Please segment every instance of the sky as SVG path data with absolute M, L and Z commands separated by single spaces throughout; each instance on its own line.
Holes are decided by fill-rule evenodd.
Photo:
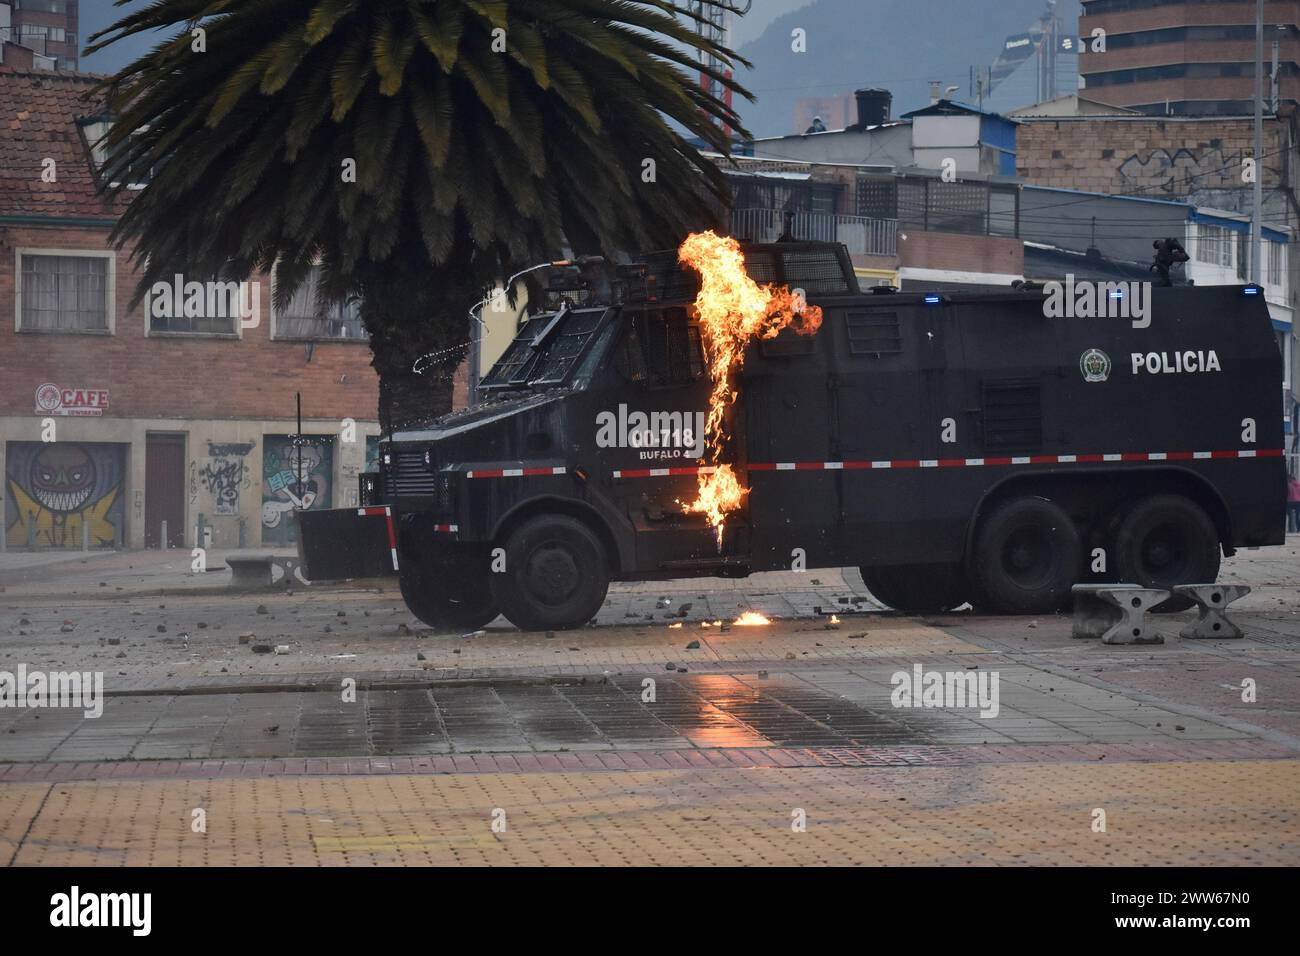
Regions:
M 79 10 L 79 28 L 83 48 L 93 34 L 111 25 L 131 11 L 146 6 L 145 0 L 134 0 L 120 7 L 114 5 L 113 0 L 81 0 Z M 112 73 L 149 50 L 158 40 L 147 37 L 131 37 L 103 52 L 82 58 L 81 69 L 88 72 Z
M 751 0 L 748 14 L 733 18 L 731 42 L 756 64 L 737 78 L 759 96 L 757 104 L 738 104 L 750 130 L 759 136 L 791 132 L 795 104 L 799 97 L 843 94 L 862 86 L 881 86 L 894 92 L 894 115 L 926 104 L 929 79 L 960 86 L 965 99 L 971 64 L 990 64 L 1001 49 L 1005 36 L 1023 31 L 1047 5 L 1047 0 Z M 82 70 L 111 74 L 148 50 L 161 38 L 153 35 L 128 38 L 105 51 L 82 59 Z M 110 0 L 80 0 L 82 42 L 148 0 L 132 0 L 118 7 Z M 790 48 L 790 31 L 798 26 L 807 32 L 807 54 L 794 56 Z M 1077 19 L 1080 0 L 1059 0 L 1069 30 Z M 1010 105 L 1024 105 L 1036 98 L 1028 85 L 1021 101 Z M 742 8 L 747 0 L 730 0 Z M 1015 99 L 1020 90 L 1006 90 Z

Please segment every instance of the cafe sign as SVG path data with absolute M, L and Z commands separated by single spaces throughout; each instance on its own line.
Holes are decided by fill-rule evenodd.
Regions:
M 42 415 L 49 415 L 79 417 L 101 416 L 109 403 L 109 394 L 107 389 L 82 387 L 61 387 L 52 383 L 45 383 L 37 387 L 35 394 L 35 413 Z

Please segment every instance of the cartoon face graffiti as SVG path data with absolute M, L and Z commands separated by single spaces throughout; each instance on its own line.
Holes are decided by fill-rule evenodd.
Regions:
M 265 481 L 264 488 L 263 524 L 271 528 L 279 524 L 279 513 L 294 507 L 310 510 L 323 493 L 325 478 L 321 473 L 327 453 L 320 447 L 308 444 L 301 448 L 302 482 L 297 480 L 299 450 L 288 443 L 277 451 L 269 448 L 264 456 Z M 275 506 L 268 510 L 267 504 Z
M 56 443 L 51 443 L 42 448 L 32 462 L 30 474 L 30 490 L 34 498 L 45 508 L 55 514 L 77 512 L 92 495 L 96 484 L 96 472 L 94 462 L 86 450 L 79 446 Z

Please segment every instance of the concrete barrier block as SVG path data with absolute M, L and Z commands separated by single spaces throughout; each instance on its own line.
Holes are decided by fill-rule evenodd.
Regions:
M 1107 644 L 1163 644 L 1163 636 L 1147 629 L 1146 612 L 1169 598 L 1171 592 L 1125 584 L 1103 584 L 1099 585 L 1075 585 L 1072 589 L 1074 608 L 1072 638 L 1098 639 Z
M 1226 609 L 1229 605 L 1250 592 L 1251 587 L 1243 585 L 1194 584 L 1177 586 L 1174 590 L 1176 594 L 1193 600 L 1197 606 L 1198 618 L 1180 630 L 1180 636 L 1186 639 L 1239 639 L 1243 637 L 1241 629 L 1226 616 Z

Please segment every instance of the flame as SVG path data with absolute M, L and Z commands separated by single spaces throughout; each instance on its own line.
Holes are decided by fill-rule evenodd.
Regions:
M 758 612 L 754 611 L 745 611 L 733 622 L 734 626 L 759 626 L 768 625 L 771 623 L 770 619 Z
M 725 439 L 725 409 L 738 398 L 730 380 L 742 365 L 745 346 L 755 339 L 772 339 L 787 327 L 793 327 L 798 334 L 813 335 L 822 323 L 822 309 L 809 305 L 787 288 L 757 284 L 745 271 L 743 254 L 736 240 L 707 231 L 689 235 L 678 250 L 678 260 L 700 272 L 701 288 L 694 305 L 699 321 L 712 385 L 705 431 L 705 454 L 713 469 L 699 472 L 697 499 L 682 505 L 687 512 L 705 514 L 714 529 L 720 551 L 726 515 L 740 508 L 749 490 L 743 486 L 730 465 L 718 462 Z
M 840 623 L 840 619 L 834 614 L 832 614 L 828 623 L 833 625 L 837 625 Z
M 683 624 L 679 622 L 669 625 L 669 629 L 679 629 L 683 627 Z

